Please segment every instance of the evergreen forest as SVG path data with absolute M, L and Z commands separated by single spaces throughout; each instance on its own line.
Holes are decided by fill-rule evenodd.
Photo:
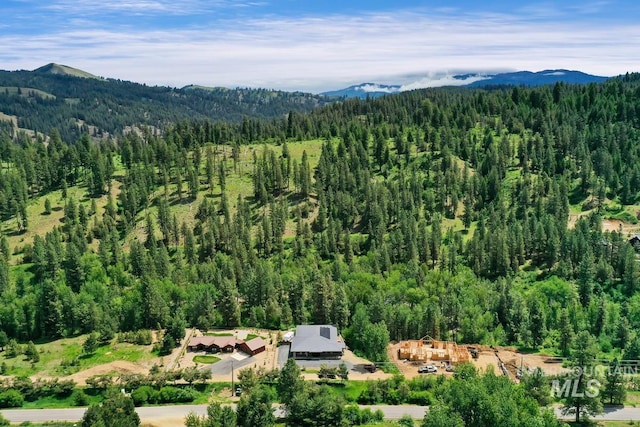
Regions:
M 241 120 L 216 120 L 201 116 L 170 116 L 159 133 L 139 124 L 142 130 L 100 139 L 52 128 L 31 137 L 3 128 L 0 138 L 0 218 L 4 221 L 0 241 L 0 329 L 9 341 L 24 342 L 93 333 L 107 339 L 118 332 L 165 328 L 166 346 L 172 348 L 186 326 L 204 329 L 241 326 L 282 329 L 299 324 L 337 324 L 351 349 L 373 361 L 385 361 L 389 341 L 429 337 L 466 343 L 517 347 L 522 350 L 572 358 L 572 349 L 587 342 L 595 359 L 607 361 L 640 359 L 640 273 L 638 253 L 631 238 L 640 214 L 640 74 L 629 74 L 597 84 L 518 87 L 422 89 L 374 99 L 347 99 L 274 118 L 244 115 Z M 106 120 L 101 103 L 92 121 Z M 0 93 L 0 104 L 17 95 Z M 45 221 L 58 214 L 60 221 Z

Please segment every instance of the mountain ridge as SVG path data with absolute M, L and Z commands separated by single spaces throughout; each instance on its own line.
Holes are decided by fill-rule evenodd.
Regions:
M 108 138 L 136 127 L 148 127 L 154 129 L 163 129 L 184 120 L 202 120 L 239 122 L 245 119 L 270 119 L 283 117 L 291 112 L 302 113 L 332 101 L 327 97 L 301 92 L 290 92 L 267 89 L 207 87 L 192 85 L 180 89 L 167 86 L 149 86 L 145 84 L 109 78 L 101 78 L 82 70 L 64 65 L 50 63 L 34 70 L 0 71 L 0 129 L 13 136 L 24 130 L 47 134 L 54 128 L 59 131 L 64 140 L 71 141 L 78 139 L 82 133 L 88 133 L 96 139 Z
M 368 82 L 354 85 L 345 88 L 319 93 L 325 96 L 343 98 L 358 98 L 377 97 L 409 90 L 430 87 L 445 87 L 449 86 L 466 87 L 482 87 L 506 85 L 511 86 L 537 86 L 559 82 L 574 84 L 598 83 L 606 80 L 611 77 L 593 75 L 576 70 L 556 69 L 548 69 L 536 72 L 524 71 L 491 74 L 479 73 L 469 73 L 423 79 L 413 83 L 403 85 L 397 84 L 380 84 Z

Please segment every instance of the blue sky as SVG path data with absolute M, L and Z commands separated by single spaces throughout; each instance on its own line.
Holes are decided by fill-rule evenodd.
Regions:
M 604 0 L 519 2 L 515 1 L 435 1 L 239 0 L 3 0 L 0 4 L 0 70 L 33 69 L 50 62 L 62 63 L 102 76 L 156 85 L 183 86 L 189 84 L 234 87 L 260 87 L 317 92 L 364 82 L 397 83 L 412 87 L 425 87 L 449 82 L 450 75 L 463 72 L 485 72 L 563 68 L 610 76 L 640 70 L 640 6 L 637 1 Z

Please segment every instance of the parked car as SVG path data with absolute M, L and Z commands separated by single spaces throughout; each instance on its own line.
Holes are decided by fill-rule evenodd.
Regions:
M 445 369 L 447 373 L 448 372 L 453 372 L 454 370 L 454 365 L 452 364 L 448 364 Z
M 426 365 L 418 368 L 418 372 L 421 373 L 437 373 L 437 367 L 434 365 Z
M 378 367 L 374 364 L 365 364 L 364 367 L 365 370 L 371 373 L 372 373 L 376 372 L 377 368 Z
M 242 395 L 242 388 L 240 386 L 236 386 L 235 391 L 235 396 L 238 397 Z

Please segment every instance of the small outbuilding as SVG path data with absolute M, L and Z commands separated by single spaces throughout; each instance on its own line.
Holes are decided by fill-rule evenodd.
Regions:
M 256 337 L 245 342 L 241 341 L 238 344 L 238 348 L 249 355 L 253 356 L 266 350 L 266 342 L 260 337 Z
M 282 342 L 289 343 L 291 342 L 294 336 L 294 332 L 292 331 L 288 331 L 282 335 Z

